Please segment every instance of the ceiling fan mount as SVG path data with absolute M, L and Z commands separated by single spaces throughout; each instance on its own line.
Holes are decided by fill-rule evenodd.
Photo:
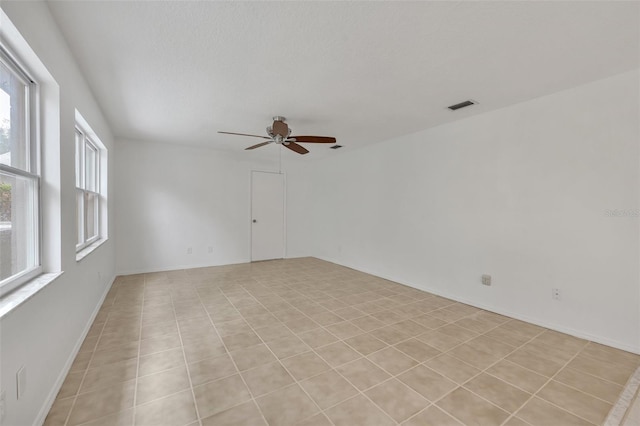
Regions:
M 317 136 L 291 136 L 292 131 L 286 122 L 286 118 L 282 116 L 274 116 L 272 125 L 266 128 L 266 132 L 268 136 L 264 136 L 248 134 L 228 132 L 220 131 L 217 133 L 261 138 L 268 141 L 245 148 L 245 150 L 250 150 L 264 146 L 273 143 L 281 145 L 291 150 L 300 154 L 306 154 L 310 151 L 297 143 L 336 143 L 335 137 Z

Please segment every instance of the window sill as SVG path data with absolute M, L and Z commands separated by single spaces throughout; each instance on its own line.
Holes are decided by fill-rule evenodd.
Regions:
M 76 262 L 79 262 L 99 247 L 108 240 L 108 238 L 104 238 L 98 240 L 86 247 L 76 253 Z
M 54 273 L 45 273 L 40 275 L 0 298 L 0 319 L 2 318 L 24 303 L 36 294 L 63 274 L 63 272 L 58 272 Z

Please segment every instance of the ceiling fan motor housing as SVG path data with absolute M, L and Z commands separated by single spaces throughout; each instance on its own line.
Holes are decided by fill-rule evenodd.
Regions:
M 283 121 L 285 119 L 282 117 L 273 117 L 275 118 L 279 118 L 283 120 L 275 120 L 274 121 L 272 127 L 272 132 L 273 130 L 274 135 L 279 135 L 284 138 L 288 137 L 290 133 L 290 131 L 288 125 Z

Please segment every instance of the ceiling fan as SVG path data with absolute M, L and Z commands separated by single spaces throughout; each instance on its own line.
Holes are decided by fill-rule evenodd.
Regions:
M 336 143 L 336 138 L 332 137 L 318 136 L 291 136 L 291 130 L 286 123 L 285 117 L 279 116 L 274 116 L 272 126 L 266 127 L 267 136 L 228 132 L 219 131 L 218 133 L 225 134 L 245 136 L 261 138 L 268 141 L 245 148 L 245 150 L 250 150 L 264 146 L 273 143 L 280 144 L 291 150 L 300 154 L 306 154 L 310 151 L 297 143 Z

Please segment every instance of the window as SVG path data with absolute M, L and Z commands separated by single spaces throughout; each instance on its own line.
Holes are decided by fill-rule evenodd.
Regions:
M 6 293 L 41 273 L 40 250 L 40 220 L 39 211 L 40 187 L 37 129 L 36 85 L 24 70 L 12 58 L 9 53 L 0 47 L 0 294 Z
M 99 239 L 101 234 L 100 225 L 101 200 L 100 189 L 100 177 L 101 147 L 81 128 L 77 126 L 75 135 L 76 155 L 76 205 L 77 227 L 77 239 L 76 250 L 80 251 Z

